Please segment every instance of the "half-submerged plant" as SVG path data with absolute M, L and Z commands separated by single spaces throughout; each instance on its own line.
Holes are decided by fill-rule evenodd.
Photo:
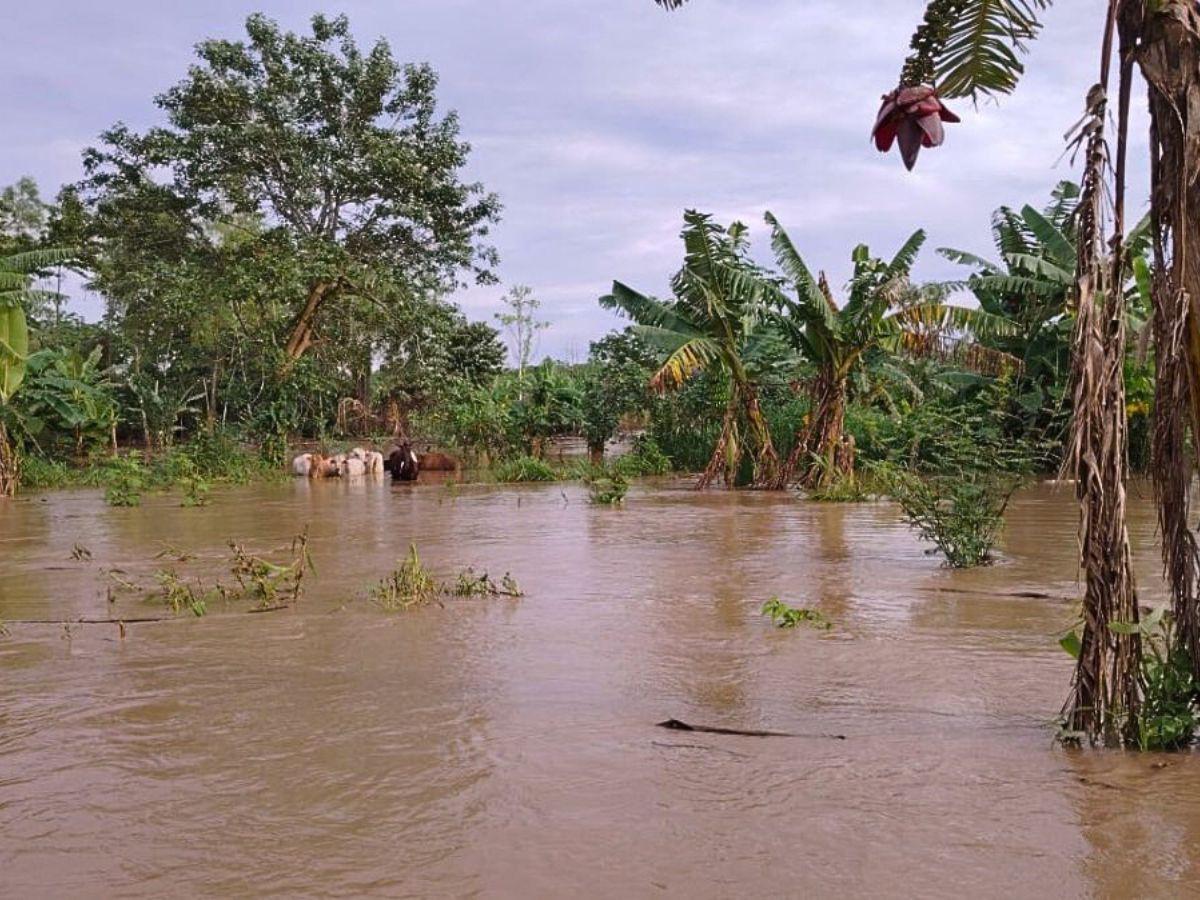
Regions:
M 933 542 L 952 568 L 965 568 L 988 564 L 992 559 L 992 551 L 1000 536 L 1008 503 L 1020 483 L 1016 478 L 979 473 L 970 473 L 955 477 L 922 478 L 908 473 L 893 471 L 888 474 L 888 492 L 900 505 L 911 527 L 917 530 L 922 540 Z
M 142 492 L 146 486 L 146 471 L 141 461 L 141 454 L 134 451 L 123 457 L 115 457 L 106 462 L 102 476 L 105 486 L 104 498 L 107 505 L 119 507 L 132 507 L 140 505 Z
M 200 618 L 207 614 L 207 600 L 214 591 L 205 592 L 181 579 L 173 570 L 163 569 L 154 574 L 160 590 L 153 597 L 163 602 L 172 612 L 177 614 L 183 611 L 187 611 Z
M 828 630 L 832 628 L 832 624 L 823 614 L 816 610 L 808 608 L 798 608 L 789 606 L 778 598 L 772 598 L 763 605 L 762 614 L 769 616 L 773 624 L 781 628 L 795 628 L 803 624 L 822 630 Z
M 415 544 L 410 544 L 409 552 L 399 567 L 392 572 L 371 591 L 372 598 L 386 611 L 403 610 L 437 601 L 441 591 L 436 580 L 420 559 Z
M 506 572 L 498 585 L 486 572 L 477 575 L 473 568 L 468 568 L 459 574 L 453 589 L 454 596 L 461 597 L 499 596 L 516 597 L 524 596 L 511 574 Z
M 591 503 L 598 505 L 622 505 L 629 488 L 629 484 L 623 476 L 615 471 L 612 471 L 590 477 L 585 480 L 588 489 Z
M 1183 749 L 1191 744 L 1200 725 L 1200 709 L 1196 708 L 1200 687 L 1193 674 L 1190 657 L 1179 640 L 1171 614 L 1166 609 L 1156 609 L 1134 622 L 1111 621 L 1107 627 L 1116 634 L 1140 637 L 1142 651 L 1138 673 L 1140 702 L 1131 722 L 1126 714 L 1110 725 L 1123 732 L 1128 722 L 1141 751 L 1169 751 Z M 1058 643 L 1077 660 L 1082 650 L 1082 643 L 1077 630 L 1072 630 Z M 1079 744 L 1088 736 L 1083 733 L 1066 729 L 1065 721 L 1058 738 L 1066 743 Z
M 230 546 L 233 553 L 232 573 L 244 595 L 257 602 L 257 608 L 263 610 L 289 606 L 301 598 L 304 577 L 307 572 L 315 572 L 315 567 L 308 549 L 308 533 L 306 529 L 294 538 L 291 547 L 292 559 L 284 564 L 276 564 L 247 552 L 243 546 L 231 541 Z

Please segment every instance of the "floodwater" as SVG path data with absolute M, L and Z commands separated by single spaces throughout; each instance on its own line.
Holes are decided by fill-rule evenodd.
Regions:
M 644 897 L 875 896 L 1164 897 L 1200 893 L 1200 758 L 1069 751 L 1055 745 L 1052 721 L 1066 692 L 1072 663 L 1055 642 L 1075 616 L 1075 510 L 1069 488 L 1035 487 L 1013 502 L 1001 562 L 985 570 L 943 570 L 886 504 L 818 505 L 766 493 L 694 493 L 681 481 L 635 486 L 624 509 L 592 508 L 580 486 L 498 487 L 300 481 L 217 492 L 209 508 L 180 509 L 177 496 L 148 497 L 140 509 L 110 509 L 90 490 L 29 496 L 0 507 L 0 612 L 11 634 L 0 642 L 0 895 L 7 897 L 387 896 Z M 284 546 L 307 523 L 317 572 L 298 608 L 256 616 L 215 606 L 206 618 L 129 625 L 123 640 L 114 625 L 25 624 L 21 621 L 143 616 L 161 609 L 120 590 L 110 612 L 108 568 L 139 584 L 168 563 L 186 578 L 227 577 L 227 539 L 260 553 Z M 517 577 L 525 598 L 456 600 L 406 613 L 384 613 L 364 597 L 412 543 L 446 577 L 464 566 Z M 1162 600 L 1148 492 L 1135 490 L 1133 534 L 1144 600 Z M 818 608 L 837 625 L 830 632 L 773 629 L 758 611 L 770 596 Z M 742 737 L 663 730 L 654 724 L 670 717 L 705 725 L 793 732 L 801 737 Z M 185 564 L 153 559 L 166 547 L 199 555 Z M 92 559 L 71 559 L 77 543 Z

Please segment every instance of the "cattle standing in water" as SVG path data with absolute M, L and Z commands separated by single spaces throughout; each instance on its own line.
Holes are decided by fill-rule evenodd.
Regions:
M 431 451 L 418 455 L 418 462 L 420 469 L 428 471 L 441 471 L 458 472 L 461 466 L 458 459 L 445 453 Z
M 385 462 L 383 454 L 377 451 L 368 451 L 364 460 L 368 474 L 380 474 L 384 472 L 385 468 Z
M 409 444 L 405 443 L 398 447 L 394 447 L 383 467 L 391 474 L 393 481 L 403 481 L 410 482 L 418 480 L 419 466 L 417 457 Z

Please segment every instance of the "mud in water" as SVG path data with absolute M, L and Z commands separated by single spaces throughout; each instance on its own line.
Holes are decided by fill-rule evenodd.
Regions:
M 817 505 L 764 493 L 695 493 L 679 482 L 634 487 L 625 509 L 592 508 L 580 486 L 500 487 L 301 482 L 216 492 L 210 508 L 180 509 L 177 497 L 149 497 L 140 509 L 107 509 L 94 491 L 33 495 L 0 507 L 0 620 L 130 617 L 157 609 L 123 593 L 110 608 L 103 569 L 120 568 L 136 581 L 167 564 L 157 552 L 197 554 L 175 568 L 194 578 L 222 575 L 230 537 L 257 553 L 284 546 L 308 523 L 317 571 L 299 608 L 260 616 L 213 611 L 207 618 L 117 627 L 12 624 L 0 647 L 0 895 L 13 897 L 432 896 L 1181 896 L 1200 887 L 1200 766 L 1196 757 L 1068 752 L 1054 746 L 1052 721 L 1066 693 L 1072 663 L 1055 641 L 1075 617 L 1075 510 L 1069 489 L 1041 485 L 1014 500 L 1000 564 L 963 573 L 942 569 L 887 505 Z M 497 577 L 510 570 L 528 594 L 522 599 L 457 600 L 397 615 L 375 610 L 363 596 L 413 542 L 440 575 L 470 564 Z M 1144 602 L 1162 600 L 1148 490 L 1135 490 L 1133 536 Z M 831 632 L 774 630 L 758 611 L 770 596 L 817 607 L 837 625 Z M 716 728 L 782 732 L 802 737 L 740 736 L 657 728 L 669 718 Z M 90 561 L 71 559 L 76 543 L 91 551 Z

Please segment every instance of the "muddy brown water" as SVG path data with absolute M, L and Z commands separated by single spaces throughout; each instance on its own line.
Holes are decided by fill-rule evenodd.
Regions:
M 140 509 L 108 509 L 94 491 L 33 495 L 0 507 L 0 619 L 59 619 L 108 616 L 103 569 L 117 567 L 142 580 L 164 563 L 151 558 L 167 544 L 199 555 L 177 569 L 194 578 L 221 575 L 229 537 L 259 552 L 282 546 L 308 523 L 318 572 L 298 609 L 264 615 L 234 613 L 131 627 L 122 641 L 113 626 L 13 625 L 0 646 L 0 895 L 13 897 L 334 896 L 1177 896 L 1200 891 L 1200 768 L 1196 757 L 1070 752 L 1054 746 L 1052 728 L 1072 667 L 1055 638 L 1075 617 L 1075 512 L 1069 490 L 1039 485 L 1015 499 L 999 565 L 961 573 L 940 568 L 886 504 L 819 505 L 762 493 L 695 493 L 678 481 L 635 486 L 624 509 L 591 508 L 579 486 L 502 487 L 298 482 L 218 491 L 210 508 L 180 509 L 177 497 L 149 497 Z M 402 614 L 383 613 L 362 598 L 413 541 L 440 574 L 469 564 L 497 576 L 510 569 L 527 593 L 522 600 L 459 600 Z M 1134 496 L 1133 539 L 1145 599 L 1161 600 L 1149 497 Z M 829 633 L 772 629 L 758 610 L 773 595 L 818 608 L 837 624 Z M 667 717 L 708 725 L 795 732 L 809 737 L 760 739 L 655 729 Z M 118 595 L 116 616 L 155 611 L 137 596 Z M 91 550 L 90 562 L 70 559 L 75 543 Z

